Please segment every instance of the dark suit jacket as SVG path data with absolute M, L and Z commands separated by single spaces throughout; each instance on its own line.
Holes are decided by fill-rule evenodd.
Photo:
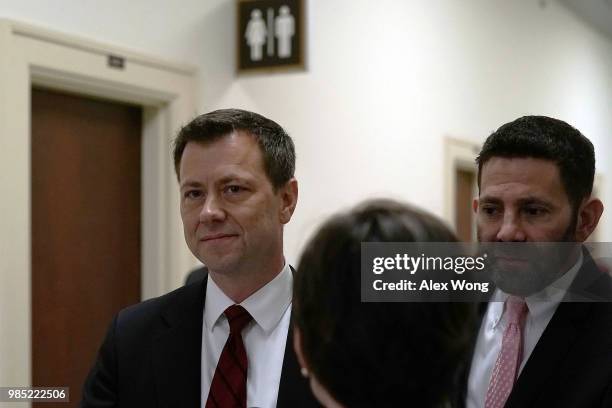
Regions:
M 570 293 L 577 299 L 598 299 L 602 302 L 562 302 L 544 331 L 515 384 L 505 406 L 507 408 L 547 407 L 564 408 L 612 408 L 612 302 L 612 284 L 609 276 L 599 271 L 589 254 L 585 250 L 583 264 L 572 285 Z M 465 378 L 465 388 L 467 385 L 468 368 Z M 465 398 L 459 404 L 464 405 Z
M 207 267 L 203 266 L 190 271 L 185 280 L 185 285 L 188 285 L 202 280 L 207 277 Z
M 114 319 L 99 351 L 97 360 L 85 382 L 81 407 L 182 407 L 197 408 L 201 406 L 201 358 L 203 311 L 207 280 L 203 279 L 162 296 L 149 300 L 122 310 Z M 311 393 L 307 380 L 301 377 L 299 367 L 293 349 L 292 331 L 289 330 L 283 363 L 277 403 L 277 407 L 319 407 Z

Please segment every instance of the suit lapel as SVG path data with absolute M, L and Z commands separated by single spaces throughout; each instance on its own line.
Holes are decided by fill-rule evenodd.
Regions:
M 288 332 L 283 361 L 277 401 L 277 408 L 315 407 L 321 407 L 316 401 L 310 389 L 309 382 L 301 376 L 299 364 L 293 348 L 293 315 L 292 315 Z M 296 273 L 293 267 L 290 265 L 291 271 L 294 275 Z
M 203 311 L 207 279 L 200 284 L 195 284 L 185 287 L 186 292 L 179 297 L 179 301 L 170 304 L 164 312 L 162 318 L 166 327 L 153 340 L 153 363 L 157 394 L 160 407 L 199 407 L 201 395 L 201 355 Z
M 607 273 L 601 271 L 586 249 L 583 249 L 583 265 L 576 277 L 572 283 L 570 290 L 565 298 L 577 302 L 609 302 L 612 297 L 612 281 Z
M 293 347 L 293 323 L 291 322 L 288 333 L 283 362 L 277 402 L 277 408 L 312 407 L 317 407 L 321 406 L 315 400 L 310 389 L 309 382 L 301 376 L 300 369 Z
M 575 303 L 561 302 L 558 307 L 553 317 L 547 326 L 532 353 L 519 377 L 507 402 L 506 407 L 518 407 L 533 406 L 541 396 L 551 378 L 558 375 L 560 366 L 572 345 L 576 340 L 581 331 L 581 327 L 587 316 L 592 305 L 588 303 Z

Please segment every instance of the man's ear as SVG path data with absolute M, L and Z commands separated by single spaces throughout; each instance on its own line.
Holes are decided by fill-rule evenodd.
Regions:
M 297 204 L 298 194 L 298 183 L 295 178 L 291 178 L 284 186 L 280 187 L 278 192 L 281 202 L 279 214 L 280 221 L 283 225 L 289 222 L 295 209 Z
M 603 203 L 599 199 L 591 197 L 582 202 L 578 212 L 575 237 L 577 242 L 584 242 L 596 228 L 600 219 L 604 209 Z
M 472 204 L 472 208 L 474 213 L 476 214 L 478 209 L 479 202 L 478 198 L 474 198 Z
M 293 328 L 293 345 L 301 370 L 303 376 L 308 377 L 308 367 L 305 359 L 303 355 L 302 347 L 301 332 L 295 325 Z
M 344 408 L 342 404 L 338 403 L 335 399 L 323 385 L 321 385 L 314 375 L 310 373 L 310 369 L 303 354 L 301 332 L 296 326 L 294 326 L 293 341 L 294 350 L 297 356 L 298 362 L 301 368 L 301 375 L 309 379 L 310 386 L 314 396 L 324 407 L 333 408 Z

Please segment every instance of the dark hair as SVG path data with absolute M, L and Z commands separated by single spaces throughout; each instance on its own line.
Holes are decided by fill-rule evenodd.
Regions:
M 282 127 L 275 122 L 256 113 L 238 109 L 223 109 L 200 115 L 194 119 L 180 130 L 174 142 L 174 149 L 173 153 L 175 170 L 178 178 L 180 179 L 180 165 L 183 152 L 188 142 L 205 143 L 210 143 L 237 131 L 243 131 L 253 136 L 257 142 L 262 152 L 265 171 L 275 190 L 287 183 L 294 175 L 296 158 L 294 145 L 292 140 Z
M 555 163 L 559 167 L 561 181 L 573 209 L 576 211 L 582 200 L 590 195 L 592 191 L 595 169 L 595 157 L 593 144 L 575 128 L 563 121 L 545 116 L 524 116 L 502 126 L 490 135 L 486 140 L 476 161 L 478 165 L 478 185 L 480 189 L 482 166 L 493 157 L 515 158 L 528 157 L 549 160 Z
M 408 403 L 421 407 L 437 406 L 450 398 L 458 367 L 466 356 L 473 330 L 474 305 L 465 303 L 361 303 L 360 281 L 361 242 L 456 241 L 458 240 L 438 218 L 413 208 L 390 200 L 377 200 L 364 203 L 352 211 L 334 216 L 322 226 L 307 246 L 300 260 L 294 282 L 293 317 L 296 326 L 300 329 L 304 356 L 312 372 L 323 386 L 339 402 L 348 407 L 404 406 Z

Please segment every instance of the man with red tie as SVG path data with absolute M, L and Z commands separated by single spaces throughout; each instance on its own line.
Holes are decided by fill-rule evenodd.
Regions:
M 612 407 L 612 288 L 609 277 L 598 270 L 589 253 L 579 245 L 573 245 L 578 249 L 571 253 L 558 253 L 553 256 L 560 266 L 549 275 L 525 276 L 529 281 L 528 290 L 509 279 L 499 281 L 485 312 L 475 346 L 468 380 L 466 402 L 468 408 L 535 407 Z M 583 243 L 596 228 L 603 211 L 603 203 L 591 195 L 595 169 L 594 149 L 590 141 L 566 122 L 542 116 L 526 116 L 502 126 L 487 139 L 477 159 L 478 167 L 479 197 L 473 203 L 477 223 L 478 241 L 489 243 L 570 242 Z M 596 290 L 603 302 L 568 302 L 569 295 L 585 288 Z M 522 269 L 519 262 L 515 262 L 510 278 L 520 276 Z M 550 291 L 552 287 L 566 290 Z
M 180 188 L 180 208 L 186 242 L 193 254 L 207 266 L 207 273 L 203 279 L 168 294 L 125 309 L 115 317 L 100 351 L 98 360 L 85 383 L 82 406 L 87 407 L 271 407 L 304 407 L 317 406 L 300 371 L 293 353 L 290 327 L 293 279 L 292 269 L 285 261 L 283 253 L 283 226 L 290 221 L 297 202 L 298 186 L 294 176 L 295 156 L 293 141 L 278 124 L 255 113 L 228 108 L 201 115 L 181 129 L 175 141 L 174 160 Z

